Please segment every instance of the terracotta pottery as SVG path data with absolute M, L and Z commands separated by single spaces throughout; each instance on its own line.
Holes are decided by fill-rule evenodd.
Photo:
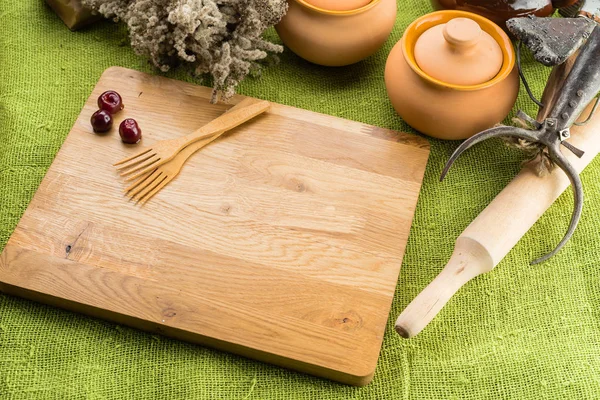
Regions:
M 280 37 L 286 46 L 299 56 L 313 63 L 328 66 L 344 66 L 358 62 L 376 52 L 388 38 L 395 22 L 396 14 L 396 0 L 372 0 L 367 5 L 353 10 L 337 11 L 320 8 L 308 3 L 309 0 L 289 0 L 289 10 L 280 23 L 275 26 Z
M 414 21 L 406 30 L 402 38 L 390 52 L 385 69 L 385 81 L 389 97 L 398 114 L 410 125 L 417 130 L 432 137 L 451 140 L 465 139 L 500 122 L 508 115 L 516 100 L 519 89 L 518 71 L 515 67 L 515 54 L 511 41 L 501 28 L 487 19 L 475 14 L 459 11 L 439 11 L 424 16 Z M 433 27 L 440 39 L 431 51 L 441 52 L 433 55 L 456 52 L 452 58 L 438 57 L 440 64 L 432 69 L 431 58 L 426 58 L 425 69 L 419 66 L 415 57 L 415 49 L 418 39 Z M 485 59 L 469 59 L 469 50 L 476 50 L 486 35 L 490 35 L 501 50 L 501 58 L 494 61 L 493 57 Z M 466 18 L 477 23 L 481 31 L 479 36 L 473 35 L 479 31 L 468 23 L 466 32 L 452 33 L 452 29 L 446 29 L 446 24 L 457 18 Z M 483 50 L 493 55 L 495 45 L 484 39 Z M 468 85 L 449 82 L 441 79 L 466 79 L 470 81 Z M 459 55 L 466 49 L 456 50 L 460 45 L 469 47 L 466 58 Z M 457 20 L 448 26 L 456 26 Z
M 505 24 L 508 19 L 530 15 L 535 15 L 539 17 L 546 17 L 552 15 L 556 8 L 562 8 L 573 4 L 578 0 L 431 0 L 433 7 L 437 10 L 461 10 L 476 13 L 485 17 L 491 20 L 506 30 Z
M 354 10 L 365 6 L 371 2 L 371 0 L 305 0 L 307 3 L 319 8 L 332 11 L 345 11 Z
M 500 46 L 487 32 L 483 31 L 477 22 L 467 18 L 455 18 L 444 24 L 436 25 L 423 33 L 416 41 L 414 52 L 416 63 L 424 72 L 441 81 L 458 85 L 473 85 L 483 83 L 490 80 L 497 75 L 501 68 L 503 60 L 503 55 Z

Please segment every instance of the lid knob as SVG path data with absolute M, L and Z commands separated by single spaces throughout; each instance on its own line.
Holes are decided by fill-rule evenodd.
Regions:
M 434 26 L 424 32 L 415 42 L 414 53 L 416 63 L 424 72 L 433 78 L 448 84 L 467 86 L 482 84 L 494 78 L 501 69 L 503 62 L 503 56 L 501 47 L 491 35 L 484 31 L 476 21 L 468 18 L 459 17 L 450 20 L 446 23 Z
M 471 19 L 459 17 L 461 18 L 454 18 L 444 25 L 443 32 L 444 37 L 449 44 L 460 50 L 465 50 L 474 46 L 477 45 L 482 33 L 481 26 Z

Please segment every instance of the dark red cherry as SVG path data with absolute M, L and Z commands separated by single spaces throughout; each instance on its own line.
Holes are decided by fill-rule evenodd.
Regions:
M 137 143 L 141 140 L 142 136 L 142 132 L 135 120 L 131 118 L 127 118 L 120 123 L 119 129 L 119 133 L 123 142 L 129 144 L 133 144 Z
M 109 90 L 101 94 L 98 99 L 98 107 L 103 110 L 105 110 L 111 114 L 115 114 L 124 108 L 124 104 L 123 104 L 121 96 L 115 91 Z
M 93 128 L 94 132 L 99 133 L 106 132 L 111 129 L 113 122 L 112 117 L 110 113 L 104 110 L 99 110 L 92 114 L 90 121 Z

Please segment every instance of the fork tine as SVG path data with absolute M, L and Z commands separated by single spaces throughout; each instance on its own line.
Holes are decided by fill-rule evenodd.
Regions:
M 157 169 L 161 166 L 152 164 L 150 166 L 146 167 L 145 167 L 141 170 L 137 172 L 132 175 L 128 176 L 124 179 L 125 182 L 129 182 L 137 179 L 144 176 L 145 175 Z M 127 172 L 120 176 L 124 176 L 132 173 L 134 172 Z
M 158 165 L 154 165 L 161 159 L 159 157 L 155 157 L 153 156 L 147 160 L 126 170 L 121 170 L 120 172 L 120 176 L 125 176 L 129 175 L 133 173 L 144 169 L 146 172 L 156 167 L 158 167 Z
M 134 199 L 136 195 L 150 186 L 158 179 L 159 179 L 162 174 L 162 172 L 160 172 L 153 178 L 143 185 L 138 186 L 137 188 L 129 192 L 127 195 L 130 199 Z
M 149 152 L 153 149 L 151 148 L 147 148 L 133 155 L 123 159 L 113 164 L 113 166 L 117 166 L 125 163 L 132 160 Z
M 170 179 L 165 179 L 156 187 L 153 190 L 140 200 L 140 205 L 143 205 L 151 198 L 170 182 Z
M 158 168 L 155 168 L 150 174 L 141 177 L 131 185 L 125 189 L 125 194 L 126 194 L 135 188 L 139 185 L 145 182 L 150 178 L 157 172 Z
M 167 179 L 167 175 L 165 174 L 164 176 L 160 177 L 160 176 L 156 179 L 142 191 L 132 198 L 134 201 L 138 202 L 151 191 L 158 186 L 165 180 Z
M 155 154 L 157 153 L 146 153 L 148 154 L 141 155 L 141 156 L 122 165 L 116 166 L 117 170 L 122 170 L 127 169 L 147 160 L 157 155 Z
M 159 159 L 146 166 L 141 170 L 132 176 L 127 176 L 123 181 L 128 182 L 146 174 L 154 169 L 158 169 L 161 165 L 163 163 L 159 163 L 160 159 Z M 135 170 L 133 171 L 126 171 L 128 172 L 122 174 L 121 176 L 125 176 L 134 172 L 135 172 Z

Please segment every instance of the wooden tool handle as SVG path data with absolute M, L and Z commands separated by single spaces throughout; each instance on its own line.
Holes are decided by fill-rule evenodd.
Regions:
M 548 115 L 554 106 L 561 90 L 578 56 L 579 52 L 578 51 L 563 63 L 553 68 L 542 96 L 541 101 L 544 106 L 540 108 L 537 117 L 538 122 L 542 122 Z
M 240 109 L 232 110 L 222 115 L 190 134 L 179 139 L 181 148 L 183 148 L 195 142 L 232 129 L 244 123 L 267 110 L 271 106 L 268 101 L 261 100 L 257 102 L 251 101 L 253 103 Z M 250 99 L 245 99 L 245 101 Z
M 402 336 L 408 338 L 418 334 L 436 315 L 458 289 L 475 276 L 492 270 L 569 185 L 569 180 L 562 170 L 556 168 L 552 173 L 540 178 L 531 168 L 525 167 L 464 231 L 457 240 L 453 255 L 444 269 L 407 307 L 397 319 L 395 329 Z M 587 125 L 581 127 L 573 126 L 571 130 L 572 136 L 568 142 L 585 151 L 583 158 L 578 158 L 567 150 L 563 152 L 579 173 L 593 160 L 600 150 L 600 112 L 598 112 Z M 591 110 L 591 105 L 581 114 L 584 119 Z M 552 93 L 547 92 L 550 98 Z

